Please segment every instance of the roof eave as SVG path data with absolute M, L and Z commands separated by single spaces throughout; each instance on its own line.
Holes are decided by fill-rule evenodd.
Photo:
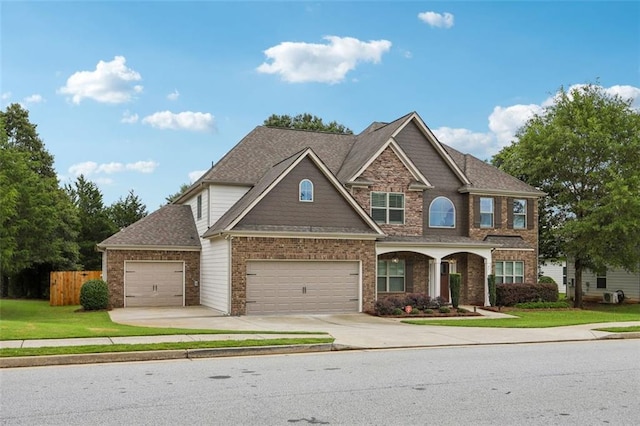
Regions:
M 476 188 L 467 186 L 463 186 L 457 192 L 463 193 L 467 193 L 475 195 L 485 195 L 508 196 L 539 197 L 547 195 L 545 192 L 537 190 L 529 191 L 524 191 L 504 189 Z
M 99 251 L 112 250 L 147 250 L 158 251 L 162 250 L 167 251 L 201 251 L 201 246 L 189 246 L 167 245 L 142 245 L 128 244 L 124 245 L 116 244 L 101 244 L 96 246 Z

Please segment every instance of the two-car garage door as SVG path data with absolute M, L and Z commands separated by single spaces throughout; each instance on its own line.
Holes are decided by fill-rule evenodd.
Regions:
M 184 306 L 184 262 L 180 261 L 147 261 L 126 261 L 125 266 L 125 307 L 146 307 L 179 306 Z
M 246 311 L 247 315 L 256 314 L 329 313 L 359 312 L 360 262 L 342 261 L 247 261 Z

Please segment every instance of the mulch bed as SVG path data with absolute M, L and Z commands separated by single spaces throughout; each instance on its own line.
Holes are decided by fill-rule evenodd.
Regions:
M 453 307 L 450 313 L 441 313 L 436 310 L 432 313 L 422 313 L 424 312 L 415 313 L 415 310 L 411 313 L 404 313 L 401 315 L 380 315 L 374 314 L 372 315 L 387 318 L 437 318 L 460 317 L 468 317 L 481 316 L 481 314 L 476 312 L 471 311 L 467 312 L 457 312 Z

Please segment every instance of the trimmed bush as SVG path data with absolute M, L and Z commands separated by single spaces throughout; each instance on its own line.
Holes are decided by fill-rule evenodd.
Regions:
M 568 308 L 571 306 L 565 301 L 559 301 L 555 302 L 537 302 L 519 303 L 515 305 L 516 308 L 525 309 L 559 309 Z
M 531 284 L 521 283 L 502 283 L 496 285 L 496 302 L 498 306 L 513 306 L 518 303 L 539 302 L 558 302 L 558 288 L 556 284 L 546 283 Z
M 451 309 L 447 306 L 442 306 L 438 309 L 440 313 L 447 314 L 451 312 Z
M 550 283 L 557 284 L 555 280 L 551 277 L 547 276 L 541 276 L 538 280 L 539 283 Z
M 403 315 L 404 313 L 404 311 L 402 309 L 398 308 L 394 308 L 392 312 L 392 315 L 397 315 L 395 316 Z
M 451 294 L 451 303 L 454 308 L 458 308 L 459 304 L 460 296 L 461 278 L 461 274 L 457 273 L 451 273 L 449 283 Z
M 408 305 L 413 307 L 414 309 L 418 309 L 422 310 L 429 305 L 430 301 L 430 297 L 424 293 L 409 293 L 405 295 L 403 303 L 404 303 L 404 307 Z
M 457 313 L 460 314 L 469 313 L 470 311 L 464 308 L 457 308 Z
M 84 310 L 90 311 L 93 310 L 98 310 L 107 309 L 109 301 L 109 295 L 107 283 L 105 281 L 98 279 L 86 281 L 82 286 L 80 293 L 80 302 Z
M 491 274 L 488 277 L 489 300 L 491 306 L 496 306 L 496 290 L 495 275 Z

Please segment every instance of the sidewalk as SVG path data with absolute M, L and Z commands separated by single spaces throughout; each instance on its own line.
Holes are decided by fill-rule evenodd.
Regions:
M 581 341 L 618 338 L 640 338 L 640 333 L 625 333 L 617 334 L 593 330 L 597 328 L 640 325 L 640 321 L 615 323 L 591 324 L 537 329 L 456 327 L 402 324 L 402 319 L 376 317 L 365 314 L 274 316 L 241 317 L 221 316 L 215 311 L 202 307 L 175 308 L 116 309 L 110 312 L 113 322 L 141 326 L 246 331 L 250 334 L 198 334 L 62 339 L 24 340 L 0 341 L 0 348 L 25 348 L 30 347 L 160 343 L 171 342 L 182 342 L 313 337 L 331 337 L 335 338 L 334 344 L 279 346 L 244 348 L 203 349 L 53 356 L 0 358 L 0 368 L 8 367 L 78 363 L 127 361 L 264 354 L 357 349 L 377 349 L 531 343 L 567 341 Z M 484 316 L 467 318 L 502 318 L 510 315 L 477 309 Z M 304 331 L 318 334 L 289 334 L 297 331 Z M 280 334 L 265 334 L 260 331 L 278 331 Z M 462 317 L 452 317 L 449 321 L 456 321 Z

